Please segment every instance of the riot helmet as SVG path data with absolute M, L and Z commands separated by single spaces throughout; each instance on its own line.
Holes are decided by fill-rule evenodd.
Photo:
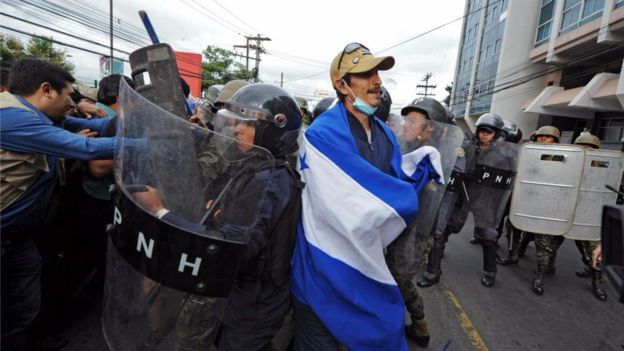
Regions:
M 375 116 L 381 119 L 385 123 L 388 119 L 392 103 L 392 99 L 387 89 L 383 86 L 381 86 L 381 92 L 380 103 L 375 112 Z
M 233 80 L 226 83 L 218 95 L 216 101 L 214 101 L 215 106 L 219 107 L 225 102 L 232 97 L 234 93 L 238 91 L 241 88 L 251 84 L 247 81 L 243 80 Z
M 479 117 L 476 123 L 476 129 L 478 135 L 479 130 L 484 129 L 491 131 L 495 133 L 495 138 L 500 137 L 500 132 L 504 125 L 504 121 L 499 115 L 492 113 L 486 113 Z
M 422 113 L 426 115 L 430 119 L 439 122 L 444 123 L 448 123 L 447 113 L 442 104 L 438 101 L 432 98 L 424 97 L 419 97 L 414 100 L 408 105 L 401 110 L 401 114 L 405 116 L 412 111 L 417 111 Z
M 302 97 L 296 96 L 295 95 L 295 99 L 298 104 L 300 108 L 307 110 L 308 108 L 308 104 L 306 99 Z
M 575 144 L 583 146 L 588 146 L 595 149 L 599 149 L 601 144 L 601 143 L 600 139 L 596 136 L 589 133 L 582 133 L 575 139 L 574 144 Z
M 504 120 L 504 124 L 502 130 L 502 135 L 507 142 L 516 143 L 520 142 L 522 139 L 522 132 L 518 126 L 513 122 L 506 120 Z
M 299 106 L 289 93 L 274 85 L 263 83 L 257 83 L 240 88 L 228 101 L 223 104 L 223 109 L 219 110 L 218 115 L 236 124 L 241 123 L 255 127 L 255 133 L 253 144 L 268 149 L 275 157 L 283 157 L 298 150 L 297 138 L 302 122 L 302 118 Z
M 560 136 L 560 132 L 559 129 L 553 126 L 543 126 L 536 130 L 533 134 L 532 132 L 530 141 L 536 142 L 538 137 L 541 136 L 550 136 L 554 138 L 556 143 L 559 143 Z
M 446 123 L 453 125 L 457 125 L 456 124 L 454 120 L 454 114 L 450 108 L 446 106 L 443 106 L 444 110 L 445 109 L 447 121 Z
M 199 99 L 196 103 L 196 107 L 194 113 L 207 128 L 213 129 L 213 118 L 217 110 L 213 103 L 208 99 Z
M 324 98 L 317 103 L 313 111 L 313 118 L 316 118 L 324 112 L 334 106 L 338 101 L 338 99 L 334 97 L 326 97 L 328 98 Z
M 220 93 L 223 89 L 225 85 L 212 85 L 206 90 L 206 94 L 205 98 L 213 103 L 216 102 L 218 97 Z

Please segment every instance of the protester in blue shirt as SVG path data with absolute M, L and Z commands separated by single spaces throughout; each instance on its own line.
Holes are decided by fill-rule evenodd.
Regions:
M 16 62 L 10 71 L 9 91 L 0 94 L 0 189 L 1 194 L 0 211 L 2 256 L 1 297 L 2 331 L 2 349 L 23 351 L 26 347 L 26 330 L 37 314 L 40 303 L 40 281 L 41 261 L 33 240 L 41 224 L 55 185 L 58 158 L 89 159 L 104 159 L 113 157 L 116 140 L 112 138 L 87 138 L 101 132 L 109 122 L 111 118 L 89 119 L 65 117 L 74 104 L 70 97 L 73 90 L 72 83 L 76 81 L 69 73 L 46 61 L 28 58 Z
M 418 212 L 418 192 L 435 174 L 428 156 L 416 164 L 403 161 L 400 148 L 393 133 L 375 114 L 381 100 L 381 80 L 378 71 L 390 69 L 395 63 L 392 57 L 376 57 L 360 43 L 350 43 L 334 58 L 330 70 L 330 76 L 339 101 L 335 106 L 322 113 L 304 133 L 299 154 L 299 170 L 306 185 L 302 193 L 302 214 L 297 229 L 297 239 L 293 255 L 291 280 L 296 327 L 294 350 L 339 350 L 341 345 L 354 350 L 408 350 L 404 332 L 405 306 L 401 293 L 385 262 L 383 249 L 396 238 Z

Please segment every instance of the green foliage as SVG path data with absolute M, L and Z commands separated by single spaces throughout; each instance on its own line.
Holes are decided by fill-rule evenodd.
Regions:
M 450 101 L 453 88 L 453 82 L 449 83 L 451 84 L 446 85 L 445 90 L 448 94 L 443 101 L 444 103 L 447 107 L 450 107 Z
M 24 57 L 33 57 L 46 60 L 60 66 L 68 72 L 73 73 L 75 65 L 67 60 L 68 58 L 65 50 L 55 48 L 51 40 L 41 38 L 31 37 L 25 48 L 23 44 L 17 37 L 10 35 L 0 33 L 0 61 L 8 63 L 12 63 Z
M 247 71 L 244 65 L 238 62 L 235 62 L 235 56 L 234 52 L 221 48 L 209 45 L 203 52 L 203 55 L 205 59 L 202 63 L 202 90 L 206 90 L 209 86 L 217 84 L 224 84 L 231 80 L 239 79 L 248 80 L 252 77 L 251 71 Z

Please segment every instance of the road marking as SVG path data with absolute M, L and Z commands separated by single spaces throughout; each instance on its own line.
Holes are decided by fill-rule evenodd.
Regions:
M 490 351 L 474 326 L 463 309 L 459 301 L 446 284 L 442 284 L 444 285 L 444 293 L 459 312 L 456 316 L 464 332 L 467 336 L 472 344 L 475 351 Z

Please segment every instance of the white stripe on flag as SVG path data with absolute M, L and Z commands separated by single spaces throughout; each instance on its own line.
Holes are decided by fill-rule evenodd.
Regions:
M 330 256 L 347 264 L 368 277 L 382 283 L 396 285 L 394 280 L 386 265 L 382 249 L 398 236 L 406 225 L 402 217 L 390 206 L 364 188 L 307 141 L 305 135 L 301 152 L 309 167 L 301 171 L 303 180 L 309 185 L 304 188 L 302 196 L 302 221 L 307 241 Z

